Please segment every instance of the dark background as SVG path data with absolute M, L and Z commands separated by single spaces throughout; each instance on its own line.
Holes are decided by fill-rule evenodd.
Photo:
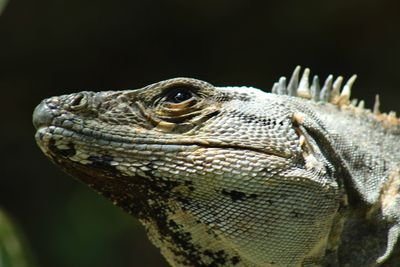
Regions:
M 92 266 L 104 267 L 161 266 L 167 265 L 156 250 L 150 245 L 140 224 L 81 184 L 63 173 L 48 161 L 35 144 L 31 115 L 36 104 L 46 97 L 83 90 L 99 90 L 137 88 L 167 78 L 186 76 L 203 79 L 216 85 L 245 85 L 270 90 L 272 84 L 282 75 L 289 75 L 297 64 L 309 67 L 323 79 L 330 73 L 343 75 L 347 78 L 354 73 L 360 75 L 353 92 L 354 97 L 365 99 L 368 107 L 372 107 L 375 93 L 380 93 L 384 111 L 399 110 L 400 18 L 400 1 L 303 1 L 274 1 L 216 0 L 191 1 L 177 0 L 166 1 L 46 0 L 11 0 L 0 18 L 0 83 L 1 95 L 0 114 L 1 118 L 0 143 L 1 147 L 0 206 L 10 214 L 20 226 L 32 249 L 39 266 L 47 267 Z

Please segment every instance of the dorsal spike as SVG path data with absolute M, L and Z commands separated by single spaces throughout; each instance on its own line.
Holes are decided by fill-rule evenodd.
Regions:
M 279 79 L 278 86 L 278 94 L 283 95 L 287 95 L 288 93 L 286 86 L 286 77 L 282 77 Z
M 358 99 L 352 99 L 351 101 L 351 105 L 355 107 L 358 105 Z
M 276 94 L 278 94 L 278 84 L 276 81 L 273 85 L 271 92 L 271 93 Z
M 345 99 L 349 101 L 351 96 L 351 90 L 352 86 L 354 83 L 357 77 L 357 75 L 352 75 L 351 77 L 346 83 L 343 88 L 343 89 L 340 94 L 341 98 Z
M 389 124 L 395 125 L 399 125 L 400 123 L 400 119 L 396 117 L 398 116 L 397 115 L 395 111 L 390 111 L 387 116 L 387 120 Z
M 340 93 L 340 96 L 336 96 L 334 99 L 330 100 L 335 104 L 340 105 L 338 106 L 348 105 L 350 104 L 351 88 L 356 78 L 356 75 L 353 75 L 346 83 Z M 339 89 L 340 91 L 340 88 Z
M 309 99 L 311 98 L 311 94 L 309 86 L 309 79 L 310 69 L 308 68 L 306 68 L 303 73 L 303 74 L 299 83 L 299 87 L 297 89 L 297 95 L 303 98 Z
M 374 102 L 373 112 L 375 115 L 379 115 L 381 113 L 380 110 L 380 98 L 378 94 L 377 94 L 375 98 L 375 104 Z
M 311 95 L 313 100 L 315 101 L 319 101 L 320 95 L 320 88 L 319 77 L 316 75 L 314 75 L 312 83 L 310 90 L 311 90 Z
M 332 88 L 333 79 L 333 75 L 329 75 L 326 80 L 325 79 L 324 85 L 321 91 L 320 96 L 320 100 L 324 102 L 328 102 L 330 99 L 331 92 Z
M 338 76 L 334 82 L 332 88 L 331 96 L 330 101 L 331 102 L 336 102 L 336 98 L 340 95 L 340 91 L 343 80 L 343 78 L 342 76 Z
M 294 70 L 289 82 L 288 87 L 287 85 L 288 94 L 291 96 L 296 96 L 297 94 L 297 90 L 299 82 L 299 77 L 301 68 L 298 64 Z
M 364 109 L 365 108 L 365 104 L 364 100 L 361 100 L 358 105 L 357 107 L 360 109 Z

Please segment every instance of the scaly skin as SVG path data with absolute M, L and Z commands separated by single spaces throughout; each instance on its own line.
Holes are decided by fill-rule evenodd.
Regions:
M 298 85 L 298 69 L 286 89 L 282 80 L 274 89 L 274 95 L 249 87 L 215 87 L 205 82 L 187 78 L 177 78 L 157 83 L 138 90 L 99 92 L 84 92 L 45 99 L 34 111 L 34 123 L 37 128 L 37 143 L 45 154 L 68 173 L 89 185 L 129 213 L 138 218 L 148 230 L 149 237 L 172 266 L 341 266 L 395 266 L 399 259 L 398 230 L 400 223 L 400 131 L 399 120 L 392 115 L 374 113 L 349 103 L 349 90 L 354 79 L 338 94 L 339 84 L 330 85 L 329 80 L 320 94 L 315 82 L 308 90 L 308 71 Z M 293 87 L 299 97 L 293 96 Z

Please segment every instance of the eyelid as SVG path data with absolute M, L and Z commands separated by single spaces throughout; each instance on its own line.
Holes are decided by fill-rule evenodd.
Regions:
M 179 103 L 177 103 L 167 102 L 167 101 L 163 103 L 163 106 L 166 108 L 174 109 L 178 109 L 187 107 L 192 106 L 197 103 L 197 99 L 193 96 L 191 98 Z

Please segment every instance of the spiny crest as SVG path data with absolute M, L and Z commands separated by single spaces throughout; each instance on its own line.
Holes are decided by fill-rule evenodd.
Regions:
M 301 67 L 297 65 L 289 81 L 289 83 L 286 87 L 286 77 L 281 77 L 278 82 L 275 83 L 272 89 L 272 93 L 283 95 L 296 96 L 307 99 L 311 99 L 318 102 L 327 102 L 341 105 L 346 104 L 350 104 L 351 89 L 353 84 L 357 77 L 356 74 L 352 76 L 342 88 L 343 79 L 342 75 L 333 80 L 333 75 L 329 75 L 325 81 L 323 87 L 321 88 L 318 75 L 314 75 L 310 86 L 309 78 L 310 76 L 310 69 L 306 68 L 303 73 L 300 80 L 300 73 Z
M 314 75 L 310 87 L 310 69 L 306 67 L 300 78 L 301 67 L 297 66 L 293 72 L 288 84 L 286 85 L 287 77 L 281 77 L 278 82 L 274 83 L 272 90 L 272 93 L 280 95 L 284 95 L 295 96 L 319 102 L 324 102 L 333 104 L 339 107 L 344 107 L 355 108 L 359 111 L 369 112 L 369 110 L 365 109 L 365 103 L 363 100 L 359 101 L 356 99 L 351 100 L 351 93 L 352 87 L 358 75 L 352 75 L 342 88 L 343 77 L 339 76 L 334 80 L 333 75 L 329 75 L 324 82 L 322 88 L 321 88 L 318 75 Z M 381 113 L 380 108 L 380 102 L 379 95 L 376 95 L 375 103 L 372 112 L 375 118 L 385 124 L 394 125 L 400 125 L 400 120 L 394 111 L 387 113 Z

